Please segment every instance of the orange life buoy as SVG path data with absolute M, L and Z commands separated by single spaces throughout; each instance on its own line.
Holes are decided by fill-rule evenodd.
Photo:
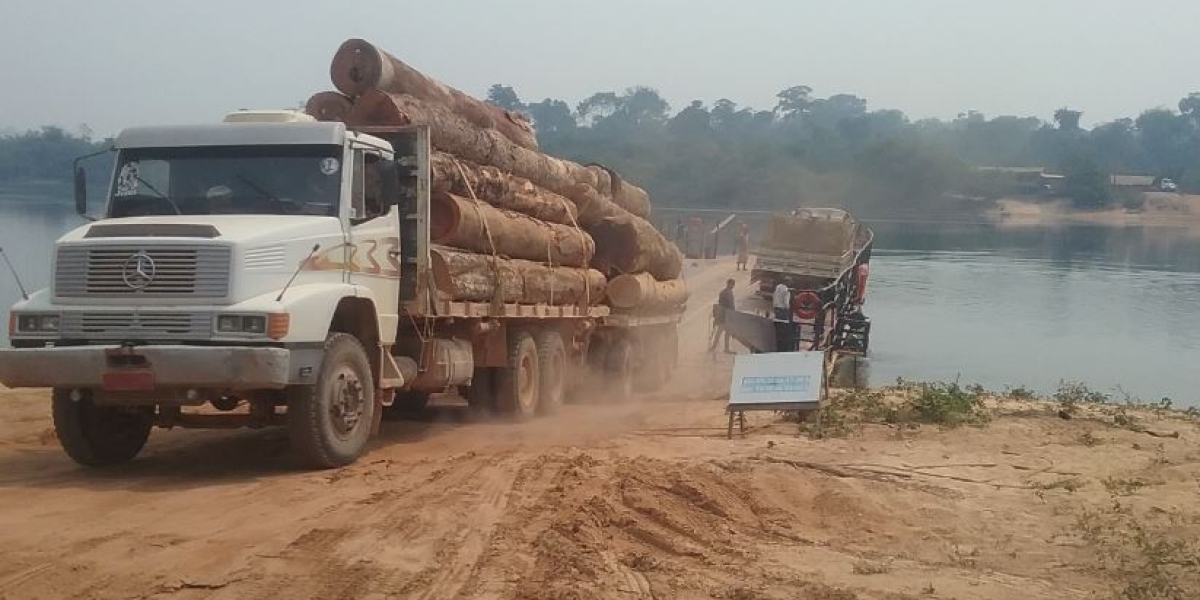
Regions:
M 800 292 L 793 298 L 793 311 L 797 318 L 801 320 L 811 320 L 815 318 L 821 306 L 821 300 L 814 292 Z
M 869 272 L 869 266 L 866 262 L 857 267 L 857 278 L 855 299 L 855 304 L 861 306 L 864 302 Z

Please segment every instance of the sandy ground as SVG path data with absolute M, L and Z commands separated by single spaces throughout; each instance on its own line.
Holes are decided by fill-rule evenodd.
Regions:
M 722 400 L 732 359 L 704 355 L 709 300 L 733 268 L 723 262 L 691 266 L 691 284 L 698 297 L 685 320 L 682 369 L 670 391 L 616 407 L 599 402 L 570 406 L 559 415 L 523 425 L 478 421 L 458 407 L 438 407 L 422 420 L 385 423 L 382 435 L 359 464 L 332 472 L 302 472 L 291 466 L 282 432 L 155 432 L 144 455 L 127 466 L 103 471 L 84 471 L 61 454 L 50 425 L 46 392 L 0 392 L 0 599 L 122 598 L 229 599 L 527 598 L 532 599 L 725 598 L 898 599 L 902 598 L 1053 599 L 1104 597 L 1120 585 L 1079 532 L 1080 515 L 1109 508 L 1116 498 L 1101 480 L 1145 482 L 1119 498 L 1139 515 L 1172 515 L 1175 531 L 1196 531 L 1200 428 L 1181 417 L 1147 415 L 1146 425 L 1180 437 L 1155 437 L 1108 424 L 1103 418 L 1059 420 L 1037 405 L 1010 404 L 987 427 L 899 429 L 880 424 L 857 427 L 844 437 L 816 440 L 768 414 L 753 415 L 747 436 L 726 441 Z
M 1143 194 L 1146 201 L 1142 210 L 1132 211 L 1121 208 L 1101 211 L 1081 211 L 1072 209 L 1067 201 L 1048 202 L 1014 198 L 997 200 L 995 209 L 988 214 L 1002 224 L 1017 225 L 1067 224 L 1074 223 L 1119 226 L 1163 226 L 1200 228 L 1200 195 L 1193 195 L 1162 192 L 1148 192 Z

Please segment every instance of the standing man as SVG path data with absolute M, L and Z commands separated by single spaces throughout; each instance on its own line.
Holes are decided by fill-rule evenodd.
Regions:
M 772 296 L 773 318 L 775 328 L 777 347 L 777 352 L 790 352 L 795 351 L 795 342 L 793 333 L 792 310 L 792 294 L 786 284 L 780 281 L 775 288 Z
M 735 279 L 728 279 L 724 289 L 720 292 L 717 303 L 713 308 L 713 322 L 714 326 L 709 350 L 710 354 L 715 352 L 719 336 L 724 335 L 724 352 L 733 353 L 729 345 L 730 335 L 725 325 L 725 319 L 726 311 L 731 311 L 735 309 L 733 291 L 735 284 Z
M 737 270 L 742 271 L 747 270 L 749 239 L 749 235 L 748 226 L 742 222 L 736 241 L 737 265 Z

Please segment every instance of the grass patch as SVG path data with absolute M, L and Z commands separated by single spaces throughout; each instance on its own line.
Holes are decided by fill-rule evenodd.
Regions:
M 1113 597 L 1123 600 L 1190 600 L 1200 597 L 1200 546 L 1193 531 L 1189 537 L 1184 518 L 1177 512 L 1162 513 L 1152 516 L 1140 515 L 1116 498 L 1108 508 L 1082 511 L 1076 522 L 1076 531 L 1087 546 L 1095 552 L 1099 569 L 1114 580 Z
M 1084 487 L 1084 482 L 1076 478 L 1063 478 L 1048 482 L 1036 482 L 1031 484 L 1032 488 L 1037 490 L 1044 491 L 1056 490 L 1060 489 L 1072 493 Z
M 1111 496 L 1126 496 L 1131 495 L 1150 484 L 1144 480 L 1138 479 L 1126 479 L 1120 478 L 1108 477 L 1100 481 Z
M 891 571 L 890 565 L 886 563 L 872 561 L 862 560 L 855 563 L 853 567 L 854 574 L 861 575 L 875 575 L 886 574 Z
M 946 427 L 955 427 L 963 425 L 982 425 L 991 420 L 983 401 L 986 391 L 980 386 L 961 387 L 958 383 L 920 382 L 901 381 L 898 387 L 885 390 L 861 390 L 844 393 L 826 400 L 818 411 L 819 419 L 810 419 L 808 429 L 810 436 L 816 439 L 845 436 L 852 432 L 855 426 L 867 423 L 889 424 L 905 428 L 915 428 L 923 424 L 934 424 Z
M 900 406 L 896 416 L 899 422 L 911 422 L 941 425 L 951 427 L 967 424 L 978 425 L 986 423 L 990 418 L 984 409 L 982 388 L 973 385 L 965 389 L 955 383 L 917 383 L 908 385 L 911 392 L 906 402 Z
M 1078 412 L 1081 405 L 1090 404 L 1105 404 L 1111 402 L 1111 397 L 1098 391 L 1092 390 L 1080 382 L 1062 381 L 1052 398 L 1057 405 L 1060 413 L 1070 416 L 1075 416 Z
M 1034 400 L 1038 397 L 1033 391 L 1023 386 L 1009 387 L 1005 391 L 1004 396 L 1010 399 L 1014 400 L 1029 401 Z

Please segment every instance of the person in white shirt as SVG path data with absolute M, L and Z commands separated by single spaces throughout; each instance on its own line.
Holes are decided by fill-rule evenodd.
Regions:
M 772 298 L 773 315 L 772 315 L 775 326 L 777 345 L 777 351 L 788 352 L 796 350 L 793 330 L 792 307 L 792 294 L 787 285 L 781 282 L 775 287 Z

